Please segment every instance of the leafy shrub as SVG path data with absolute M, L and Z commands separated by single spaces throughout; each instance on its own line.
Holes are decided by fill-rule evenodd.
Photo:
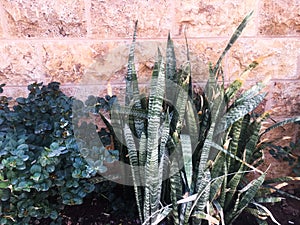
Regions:
M 11 98 L 1 97 L 0 108 L 0 192 L 1 200 L 0 208 L 1 224 L 28 224 L 32 217 L 39 219 L 49 217 L 58 223 L 62 220 L 58 215 L 65 205 L 81 204 L 84 197 L 95 189 L 94 181 L 87 179 L 93 177 L 98 172 L 96 168 L 89 165 L 81 155 L 81 148 L 84 143 L 79 143 L 74 134 L 74 127 L 72 109 L 74 101 L 86 107 L 84 103 L 67 96 L 61 91 L 57 82 L 53 82 L 47 85 L 42 85 L 42 83 L 35 83 L 28 86 L 29 93 L 26 98 L 20 97 L 15 100 L 15 104 L 10 102 Z M 104 143 L 108 141 L 102 139 L 108 134 L 100 130 L 99 135 Z M 1 85 L 0 91 L 3 92 L 3 85 Z M 79 126 L 87 125 L 83 123 Z M 84 146 L 86 149 L 90 146 Z M 103 161 L 108 158 L 102 158 Z

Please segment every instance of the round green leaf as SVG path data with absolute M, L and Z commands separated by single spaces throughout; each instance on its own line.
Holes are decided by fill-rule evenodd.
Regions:
M 30 173 L 34 174 L 35 173 L 41 173 L 42 169 L 43 168 L 39 165 L 36 164 L 32 165 L 30 169 Z
M 31 179 L 37 182 L 40 180 L 42 174 L 39 172 L 35 172 L 31 177 Z
M 1 199 L 2 201 L 6 201 L 9 200 L 10 196 L 10 190 L 8 189 L 0 189 L 0 193 Z
M 18 146 L 17 149 L 19 151 L 28 151 L 28 145 L 26 144 L 22 144 Z
M 4 188 L 7 188 L 9 185 L 9 181 L 0 181 L 0 190 Z
M 57 219 L 58 217 L 58 212 L 56 211 L 52 211 L 49 215 L 49 217 L 53 220 Z
M 79 169 L 75 169 L 72 173 L 72 177 L 75 178 L 81 178 L 81 170 Z
M 46 170 L 47 172 L 51 173 L 55 171 L 55 166 L 53 165 L 47 165 Z

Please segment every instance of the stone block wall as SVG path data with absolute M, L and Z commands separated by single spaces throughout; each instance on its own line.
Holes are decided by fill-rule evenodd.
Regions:
M 267 77 L 271 78 L 267 85 L 268 94 L 265 109 L 273 111 L 273 118 L 277 120 L 300 114 L 300 2 L 296 0 L 241 0 L 117 0 L 111 1 L 101 0 L 0 0 L 0 83 L 6 83 L 5 94 L 15 96 L 25 95 L 27 85 L 33 82 L 45 82 L 58 81 L 69 95 L 102 94 L 108 93 L 121 94 L 124 90 L 124 78 L 128 53 L 134 27 L 134 21 L 138 20 L 137 66 L 140 80 L 146 89 L 158 45 L 164 49 L 169 31 L 174 39 L 178 61 L 185 62 L 185 46 L 184 31 L 188 37 L 195 85 L 202 85 L 206 82 L 208 63 L 216 61 L 236 27 L 249 12 L 255 10 L 252 18 L 241 37 L 226 57 L 223 63 L 226 81 L 231 81 L 237 77 L 249 63 L 257 59 L 264 59 L 258 68 L 246 77 L 245 88 Z M 288 134 L 294 137 L 300 133 L 292 129 Z

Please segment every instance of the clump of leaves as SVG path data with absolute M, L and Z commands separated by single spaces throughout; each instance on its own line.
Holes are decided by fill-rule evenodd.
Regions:
M 152 75 L 150 94 L 146 97 L 140 94 L 134 62 L 134 53 L 136 38 L 136 29 L 135 31 L 128 62 L 128 72 L 126 78 L 126 91 L 125 104 L 112 111 L 111 133 L 116 134 L 114 138 L 124 137 L 128 153 L 140 220 L 145 224 L 158 224 L 172 213 L 172 224 L 231 224 L 245 208 L 251 205 L 258 206 L 255 202 L 255 196 L 265 179 L 265 173 L 255 168 L 261 161 L 262 152 L 256 148 L 259 137 L 261 122 L 267 115 L 263 114 L 257 117 L 252 116 L 252 112 L 262 101 L 267 93 L 261 92 L 263 84 L 259 83 L 237 96 L 243 82 L 239 78 L 225 90 L 221 62 L 226 53 L 237 39 L 248 22 L 250 15 L 248 15 L 237 29 L 215 66 L 210 65 L 209 70 L 210 75 L 204 93 L 197 95 L 193 92 L 191 84 L 191 69 L 188 53 L 186 63 L 177 69 L 173 42 L 169 35 L 165 59 L 159 49 Z M 256 171 L 261 176 L 251 181 L 245 180 L 245 174 L 250 171 Z M 241 76 L 246 74 L 257 66 L 258 62 L 254 61 L 245 70 Z
M 40 83 L 34 83 L 28 86 L 29 93 L 27 97 L 20 97 L 15 100 L 15 104 L 11 103 L 7 97 L 2 97 L 0 103 L 0 194 L 1 198 L 0 205 L 0 224 L 28 224 L 31 218 L 41 219 L 50 217 L 54 222 L 59 224 L 61 221 L 59 214 L 65 205 L 81 204 L 85 196 L 93 191 L 95 187 L 94 182 L 88 178 L 94 177 L 98 170 L 87 163 L 81 153 L 83 143 L 78 142 L 74 134 L 74 127 L 72 110 L 74 99 L 65 95 L 59 88 L 59 83 L 53 82 L 47 85 Z M 98 134 L 104 143 L 108 144 L 106 139 L 107 133 L 100 130 Z M 102 157 L 101 165 L 108 158 Z M 103 151 L 103 155 L 111 156 Z M 75 101 L 78 103 L 85 104 L 77 100 Z M 1 85 L 0 90 L 2 92 L 3 85 Z M 78 126 L 84 126 L 85 124 L 75 125 Z M 93 146 L 85 146 L 85 149 Z

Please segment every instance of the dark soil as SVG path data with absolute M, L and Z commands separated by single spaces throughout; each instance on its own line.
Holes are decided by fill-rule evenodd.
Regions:
M 296 225 L 300 225 L 300 201 L 293 199 L 286 199 L 276 205 L 268 207 L 274 216 L 278 221 L 282 225 L 288 225 L 292 224 Z
M 136 225 L 141 224 L 138 218 L 136 206 L 131 191 L 118 187 L 114 189 L 114 197 L 103 195 L 105 194 L 94 193 L 86 198 L 82 205 L 72 206 L 67 206 L 64 210 L 61 215 L 64 219 L 62 224 L 71 225 Z M 300 201 L 290 198 L 286 198 L 282 202 L 273 204 L 264 204 L 270 210 L 277 221 L 282 225 L 300 225 Z M 256 225 L 257 223 L 254 217 L 244 212 L 234 223 L 234 225 Z M 47 225 L 51 224 L 49 220 L 35 221 L 33 224 Z M 292 194 L 300 197 L 300 190 L 298 190 Z M 269 220 L 267 224 L 271 225 L 276 224 Z
M 300 225 L 300 201 L 292 198 L 287 197 L 280 202 L 278 203 L 274 203 L 264 204 L 264 207 L 265 206 L 269 209 L 276 220 L 278 222 L 282 225 Z M 235 222 L 234 225 L 256 225 L 257 223 L 255 220 L 255 218 L 247 213 L 243 213 Z M 300 189 L 296 189 L 298 190 L 291 190 L 287 192 L 289 192 L 295 196 L 300 197 Z M 267 221 L 269 225 L 271 225 L 276 224 L 269 219 Z
M 136 214 L 130 214 L 130 212 L 119 212 L 118 210 L 114 211 L 111 207 L 109 201 L 103 197 L 96 196 L 86 199 L 83 205 L 76 206 L 72 206 L 66 207 L 63 213 L 64 220 L 64 224 L 77 225 L 81 224 L 84 225 L 119 225 L 140 224 L 140 222 L 137 218 Z M 128 207 L 128 211 L 135 211 L 135 207 L 134 203 L 129 204 L 125 206 Z
M 132 225 L 136 225 L 141 224 L 138 218 L 137 208 L 135 204 L 135 198 L 134 194 L 132 187 L 122 186 L 108 182 L 105 184 L 100 184 L 96 186 L 96 191 L 91 194 L 85 198 L 83 204 L 79 205 L 70 206 L 66 206 L 60 216 L 63 218 L 62 224 L 65 225 Z M 51 221 L 50 219 L 45 219 L 32 222 L 32 224 L 46 225 L 50 225 Z

